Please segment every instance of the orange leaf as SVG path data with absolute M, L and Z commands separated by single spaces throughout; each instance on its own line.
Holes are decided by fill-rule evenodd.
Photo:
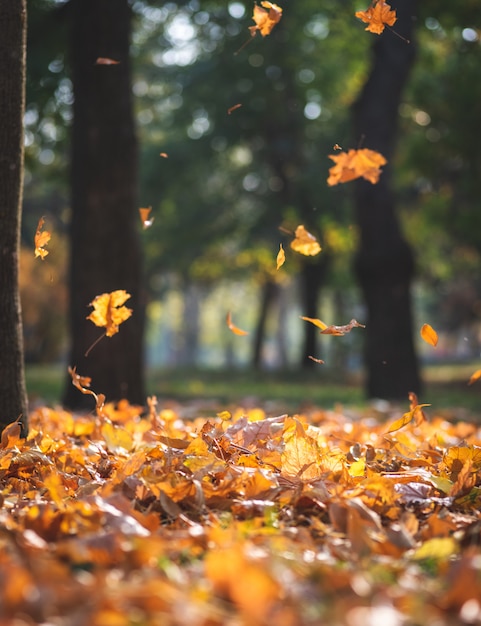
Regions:
M 100 57 L 98 57 L 95 63 L 97 65 L 116 65 L 120 63 L 120 62 L 110 58 Z
M 44 247 L 47 245 L 51 238 L 50 232 L 42 230 L 45 221 L 43 216 L 41 217 L 38 223 L 36 233 L 34 238 L 35 248 L 35 258 L 39 257 L 43 260 L 50 253 Z
M 333 325 L 329 326 L 322 330 L 321 329 L 321 334 L 341 336 L 347 334 L 355 327 L 365 328 L 365 325 L 361 324 L 354 319 L 352 319 L 348 324 L 340 326 Z
M 360 177 L 364 178 L 373 184 L 377 183 L 381 172 L 380 167 L 386 164 L 387 161 L 384 156 L 377 152 L 369 149 L 361 149 L 357 150 L 351 149 L 347 152 L 342 152 L 336 155 L 329 155 L 329 157 L 336 164 L 329 169 L 329 176 L 327 180 L 328 185 L 332 186 L 341 183 L 345 183 Z
M 324 361 L 321 359 L 319 359 L 310 355 L 308 355 L 308 358 L 313 361 L 319 364 L 324 364 Z
M 436 331 L 428 324 L 423 324 L 423 325 L 420 331 L 420 334 L 423 340 L 434 347 L 436 347 L 438 340 L 438 336 Z
M 105 396 L 102 394 L 97 394 L 89 388 L 91 382 L 91 378 L 77 374 L 76 367 L 72 367 L 68 366 L 68 371 L 72 379 L 72 383 L 82 394 L 87 395 L 92 395 L 95 400 L 96 404 L 97 411 L 101 412 L 105 402 Z
M 159 157 L 160 156 L 164 158 L 168 158 L 168 154 L 164 152 L 160 152 L 162 153 L 159 153 Z
M 314 236 L 305 229 L 303 225 L 299 225 L 296 229 L 295 234 L 295 239 L 291 242 L 290 247 L 297 252 L 306 256 L 312 256 L 316 255 L 321 251 L 321 247 Z
M 149 228 L 153 224 L 154 218 L 150 218 L 150 214 L 152 210 L 152 207 L 148 207 L 146 208 L 139 208 L 140 219 L 141 219 L 144 230 L 145 229 Z
M 235 110 L 243 106 L 239 103 L 230 107 L 227 111 L 227 112 L 229 115 Z
M 396 11 L 391 10 L 391 6 L 382 0 L 373 0 L 373 1 L 369 8 L 365 11 L 357 11 L 354 15 L 369 25 L 364 30 L 377 34 L 381 34 L 385 30 L 385 25 L 392 26 L 397 20 Z
M 241 336 L 242 336 L 250 334 L 246 331 L 240 329 L 233 324 L 230 310 L 227 314 L 226 318 L 226 322 L 229 329 L 235 334 Z
M 283 248 L 282 244 L 280 244 L 279 251 L 277 255 L 276 264 L 277 262 L 276 269 L 279 270 L 281 266 L 285 263 L 285 252 Z
M 323 322 L 319 319 L 315 318 L 311 318 L 302 316 L 300 316 L 300 319 L 309 322 L 313 324 L 322 330 L 325 330 L 328 326 Z
M 476 381 L 481 378 L 481 369 L 478 369 L 472 374 L 468 383 L 468 385 L 470 385 L 474 383 Z
M 260 6 L 255 4 L 252 18 L 256 25 L 249 27 L 252 36 L 256 35 L 257 31 L 259 31 L 263 37 L 270 34 L 275 25 L 279 22 L 282 16 L 282 8 L 275 4 L 267 1 L 262 1 Z
M 89 306 L 93 306 L 94 310 L 87 318 L 97 326 L 106 328 L 106 335 L 110 337 L 119 332 L 119 325 L 126 320 L 132 315 L 132 310 L 124 306 L 125 301 L 131 297 L 125 290 L 117 290 L 110 293 L 106 293 L 96 296 Z
M 419 416 L 419 412 L 423 413 L 422 410 L 423 407 L 430 406 L 430 404 L 420 404 L 422 405 L 417 405 L 410 410 L 410 411 L 406 413 L 400 418 L 391 424 L 391 425 L 387 431 L 387 433 L 391 433 L 396 431 L 400 429 L 412 421 L 414 418 Z
M 0 448 L 5 449 L 11 448 L 17 444 L 21 439 L 21 425 L 18 420 L 7 425 L 2 431 L 1 436 Z

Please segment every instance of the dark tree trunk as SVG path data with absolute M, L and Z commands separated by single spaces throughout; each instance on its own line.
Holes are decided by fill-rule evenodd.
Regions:
M 144 403 L 143 354 L 144 305 L 142 286 L 141 258 L 138 238 L 137 183 L 137 146 L 133 116 L 129 54 L 131 15 L 128 0 L 71 0 L 70 18 L 72 22 L 71 55 L 75 102 L 72 141 L 72 200 L 70 290 L 70 325 L 71 345 L 70 364 L 77 367 L 77 372 L 92 377 L 92 388 L 113 401 L 123 398 L 135 403 Z M 100 340 L 86 359 L 84 353 L 103 331 L 85 319 L 91 310 L 88 306 L 96 295 L 124 288 L 133 297 L 125 304 L 134 310 L 132 317 L 121 325 L 118 335 Z M 90 399 L 68 384 L 64 396 L 64 403 L 71 408 L 82 408 Z M 98 57 L 114 59 L 118 65 L 95 64 Z
M 356 138 L 363 141 L 363 146 L 381 152 L 389 161 L 377 184 L 361 181 L 355 184 L 355 198 L 357 218 L 361 236 L 360 249 L 354 264 L 367 307 L 365 359 L 367 370 L 367 396 L 390 399 L 406 398 L 409 391 L 419 392 L 420 384 L 419 370 L 413 340 L 411 285 L 414 272 L 413 255 L 401 232 L 396 213 L 391 177 L 391 164 L 394 152 L 399 106 L 402 92 L 414 60 L 413 28 L 417 4 L 416 0 L 400 0 L 391 2 L 392 8 L 397 10 L 398 19 L 393 28 L 401 37 L 387 30 L 381 36 L 375 36 L 371 73 L 353 109 Z
M 24 373 L 22 325 L 21 310 L 18 282 L 21 214 L 23 179 L 23 120 L 25 101 L 26 8 L 26 0 L 3 0 L 0 4 L 0 325 L 0 431 L 9 423 L 21 417 L 24 435 L 28 426 L 27 402 Z
M 278 296 L 279 289 L 278 284 L 272 280 L 268 279 L 263 284 L 261 288 L 260 308 L 255 332 L 253 354 L 252 362 L 254 367 L 260 369 L 262 366 L 263 346 L 265 342 L 268 315 Z
M 318 318 L 318 305 L 321 288 L 324 283 L 329 258 L 325 255 L 319 257 L 315 260 L 307 259 L 303 262 L 300 273 L 301 287 L 301 300 L 303 316 L 314 318 Z M 301 367 L 306 368 L 310 368 L 315 365 L 314 361 L 308 357 L 313 356 L 319 358 L 318 338 L 319 334 L 319 329 L 311 323 L 303 322 L 305 324 L 304 335 L 301 357 Z

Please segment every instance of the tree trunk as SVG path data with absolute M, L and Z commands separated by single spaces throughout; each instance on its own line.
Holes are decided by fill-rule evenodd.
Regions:
M 25 101 L 26 8 L 26 0 L 3 0 L 0 4 L 0 225 L 0 392 L 0 431 L 9 423 L 21 418 L 23 434 L 26 434 L 28 425 L 27 402 L 24 373 L 22 323 L 18 280 L 23 179 L 23 120 Z
M 125 398 L 134 403 L 144 403 L 143 346 L 144 312 L 145 306 L 142 288 L 141 256 L 138 237 L 137 184 L 137 146 L 133 116 L 129 54 L 131 15 L 128 0 L 71 0 L 71 58 L 75 101 L 72 137 L 72 166 L 71 177 L 72 199 L 70 281 L 70 329 L 71 341 L 70 364 L 77 367 L 77 372 L 92 377 L 92 388 L 112 401 Z M 132 317 L 123 323 L 116 336 L 103 338 L 87 357 L 83 355 L 103 331 L 85 319 L 91 310 L 88 306 L 96 295 L 124 288 L 133 297 L 125 304 L 134 310 Z M 81 408 L 91 399 L 81 394 L 68 383 L 63 402 L 70 408 Z M 96 64 L 98 57 L 116 60 L 118 65 Z
M 328 264 L 328 258 L 325 254 L 315 260 L 307 259 L 303 262 L 300 274 L 301 284 L 301 300 L 303 316 L 314 318 L 318 318 L 318 304 L 321 287 L 324 283 L 326 273 Z M 314 361 L 308 357 L 312 356 L 319 358 L 318 340 L 319 330 L 315 325 L 306 322 L 302 322 L 305 324 L 303 345 L 301 355 L 301 367 L 308 368 L 315 366 Z
M 265 340 L 267 327 L 267 321 L 269 313 L 279 294 L 279 288 L 277 283 L 271 279 L 267 278 L 261 287 L 260 308 L 255 331 L 252 362 L 254 368 L 261 369 L 263 364 L 263 348 Z
M 390 399 L 406 398 L 409 391 L 419 392 L 420 386 L 419 370 L 413 339 L 411 284 L 414 272 L 413 255 L 402 234 L 395 211 L 395 202 L 391 184 L 391 168 L 397 129 L 398 112 L 402 91 L 414 61 L 413 26 L 417 4 L 416 0 L 400 0 L 391 2 L 399 17 L 394 27 L 399 36 L 387 30 L 375 39 L 371 72 L 353 111 L 356 137 L 365 147 L 381 152 L 389 161 L 377 185 L 362 180 L 355 184 L 355 199 L 357 218 L 361 236 L 360 249 L 354 264 L 367 307 L 365 358 L 367 370 L 367 396 Z

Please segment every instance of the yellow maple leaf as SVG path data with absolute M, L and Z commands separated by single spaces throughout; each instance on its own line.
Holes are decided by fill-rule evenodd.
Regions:
M 275 4 L 268 1 L 262 1 L 260 6 L 255 4 L 252 18 L 256 25 L 249 27 L 252 36 L 255 36 L 258 31 L 264 37 L 270 34 L 275 25 L 279 22 L 282 16 L 282 8 Z
M 44 225 L 45 221 L 44 217 L 41 217 L 38 223 L 34 239 L 35 249 L 35 257 L 38 258 L 39 257 L 43 260 L 49 253 L 49 251 L 45 249 L 45 247 L 51 239 L 51 235 L 50 232 L 42 230 Z
M 336 164 L 329 169 L 329 176 L 327 180 L 328 185 L 332 186 L 341 183 L 348 182 L 361 177 L 374 184 L 378 182 L 381 172 L 380 168 L 388 162 L 383 155 L 373 150 L 367 149 L 361 149 L 357 150 L 351 149 L 347 152 L 343 152 L 333 155 L 328 156 Z
M 303 225 L 299 225 L 296 229 L 295 234 L 295 239 L 290 243 L 290 247 L 295 251 L 306 256 L 313 256 L 318 254 L 322 249 L 315 237 L 305 229 Z
M 373 0 L 372 4 L 364 11 L 358 11 L 354 14 L 364 22 L 368 24 L 365 30 L 376 34 L 381 34 L 384 30 L 386 25 L 391 26 L 397 21 L 396 11 L 391 10 L 391 6 L 382 0 Z
M 87 318 L 97 326 L 106 328 L 106 335 L 110 337 L 119 332 L 119 325 L 126 320 L 132 315 L 132 310 L 122 305 L 132 296 L 124 290 L 117 290 L 110 293 L 104 293 L 96 296 L 89 306 L 95 307 L 93 311 Z

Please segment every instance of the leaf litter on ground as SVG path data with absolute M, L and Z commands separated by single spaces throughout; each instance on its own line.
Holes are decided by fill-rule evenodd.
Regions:
M 381 421 L 372 413 L 350 414 L 340 408 L 330 411 L 314 408 L 295 415 L 269 415 L 261 408 L 233 408 L 217 415 L 182 420 L 179 408 L 149 397 L 147 410 L 124 401 L 99 407 L 89 415 L 42 407 L 32 412 L 29 438 L 21 439 L 14 425 L 2 439 L 0 453 L 0 576 L 0 616 L 4 623 L 38 624 L 121 625 L 259 625 L 312 626 L 325 623 L 352 626 L 379 623 L 401 625 L 431 623 L 442 625 L 477 623 L 481 617 L 481 427 L 473 423 L 446 421 L 411 395 L 410 410 Z

